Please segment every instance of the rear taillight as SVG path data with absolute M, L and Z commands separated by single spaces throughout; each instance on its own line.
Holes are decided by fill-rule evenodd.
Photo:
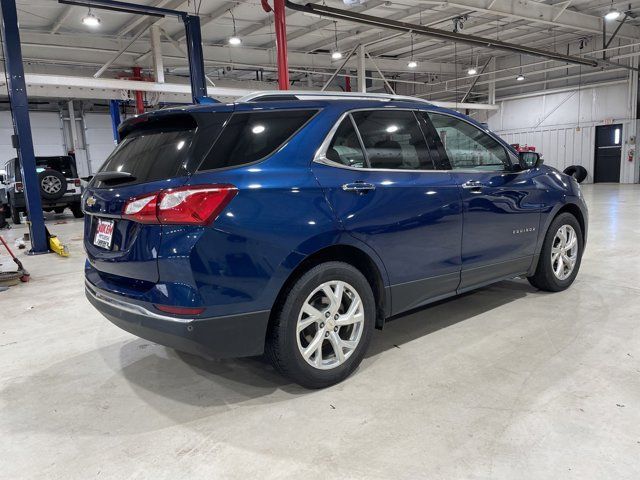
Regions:
M 76 187 L 80 187 L 81 185 L 81 180 L 79 179 L 74 179 L 74 186 Z
M 15 191 L 18 192 L 22 192 L 23 190 L 23 183 L 21 182 L 16 182 L 15 185 Z
M 140 223 L 171 224 L 206 225 L 214 221 L 220 213 L 224 209 L 237 193 L 236 187 L 232 185 L 198 185 L 166 190 L 133 198 L 126 203 L 123 210 L 123 217 Z

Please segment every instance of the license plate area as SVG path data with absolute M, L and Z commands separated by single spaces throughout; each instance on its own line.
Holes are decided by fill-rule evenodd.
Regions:
M 94 245 L 107 250 L 111 250 L 112 245 L 115 222 L 114 220 L 98 219 L 97 222 L 93 243 Z

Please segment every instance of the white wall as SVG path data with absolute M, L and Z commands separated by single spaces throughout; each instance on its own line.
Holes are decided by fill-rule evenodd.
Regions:
M 488 120 L 489 127 L 508 142 L 532 145 L 544 155 L 545 163 L 561 170 L 570 165 L 583 165 L 588 171 L 587 183 L 593 181 L 595 149 L 595 126 L 607 123 L 620 123 L 623 127 L 623 143 L 621 165 L 621 183 L 633 183 L 638 181 L 638 167 L 637 152 L 631 163 L 627 159 L 630 150 L 635 149 L 636 123 L 632 100 L 635 96 L 629 94 L 628 86 L 625 82 L 607 86 L 583 87 L 580 91 L 574 90 L 505 100 L 499 102 L 500 110 L 490 113 Z
M 95 173 L 102 165 L 106 159 L 115 147 L 111 122 L 111 118 L 109 114 L 95 113 L 87 113 L 84 115 L 85 123 L 85 137 L 87 145 L 87 152 L 91 167 L 91 173 Z
M 61 126 L 59 112 L 30 112 L 34 150 L 36 156 L 63 155 L 67 153 L 67 149 L 70 144 L 69 121 L 64 121 L 64 131 Z M 106 159 L 115 146 L 113 138 L 110 115 L 101 113 L 86 113 L 84 136 L 86 140 L 86 152 L 91 168 L 91 173 L 95 173 Z M 11 136 L 13 132 L 11 114 L 7 111 L 0 111 L 0 169 L 8 159 L 16 157 L 18 152 L 11 147 Z M 77 128 L 79 145 L 76 146 L 76 154 L 79 171 L 81 175 L 89 174 L 84 157 L 80 122 L 76 122 Z M 75 116 L 80 117 L 77 111 Z
M 63 155 L 67 153 L 65 149 L 59 114 L 55 112 L 31 112 L 30 116 L 35 155 L 37 156 L 58 155 Z M 3 167 L 6 161 L 17 156 L 16 150 L 12 147 L 11 138 L 13 134 L 12 118 L 10 111 L 0 111 L 0 165 Z

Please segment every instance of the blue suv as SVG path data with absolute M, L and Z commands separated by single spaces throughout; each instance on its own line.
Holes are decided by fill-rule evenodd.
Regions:
M 271 93 L 248 96 L 233 104 L 213 104 L 157 111 L 127 120 L 120 127 L 121 142 L 89 184 L 83 196 L 87 299 L 107 318 L 122 329 L 159 344 L 211 358 L 266 355 L 280 372 L 309 389 L 324 387 L 343 380 L 360 364 L 375 328 L 382 328 L 386 319 L 433 302 L 502 280 L 524 275 L 539 290 L 562 291 L 571 285 L 578 272 L 587 234 L 587 210 L 576 180 L 542 164 L 538 153 L 517 153 L 507 143 L 468 117 L 414 98 L 363 94 Z

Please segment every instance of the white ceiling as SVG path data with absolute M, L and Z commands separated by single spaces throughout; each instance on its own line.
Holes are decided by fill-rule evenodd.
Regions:
M 480 101 L 487 93 L 489 84 L 495 81 L 497 97 L 533 90 L 580 83 L 585 84 L 626 77 L 630 72 L 623 68 L 579 68 L 528 56 L 462 45 L 427 37 L 414 36 L 413 41 L 413 56 L 420 64 L 414 72 L 406 66 L 411 56 L 412 40 L 409 34 L 392 37 L 397 33 L 341 21 L 336 22 L 288 10 L 287 15 L 288 42 L 292 80 L 306 86 L 308 74 L 314 87 L 319 87 L 340 63 L 330 60 L 330 51 L 336 48 L 345 53 L 357 44 L 381 40 L 367 49 L 387 78 L 411 83 L 396 84 L 399 91 L 418 94 L 434 99 L 451 100 L 465 92 L 472 81 L 465 72 L 472 63 L 482 65 L 491 56 L 499 57 L 480 78 L 474 90 Z M 151 69 L 150 42 L 147 26 L 155 20 L 164 32 L 162 48 L 168 75 L 187 75 L 186 60 L 175 42 L 186 48 L 182 24 L 175 18 L 162 19 L 95 9 L 102 22 L 98 29 L 89 29 L 80 21 L 87 12 L 87 8 L 60 4 L 55 0 L 18 0 L 18 7 L 24 57 L 28 71 L 90 76 L 142 31 L 142 35 L 114 63 L 104 76 L 114 77 L 136 65 Z M 454 17 L 467 15 L 461 32 L 565 53 L 580 54 L 602 48 L 602 16 L 612 5 L 606 0 L 533 1 L 475 0 L 432 1 L 404 0 L 397 1 L 367 0 L 361 6 L 348 7 L 340 0 L 326 0 L 327 5 L 340 8 L 350 8 L 372 15 L 426 25 L 451 31 Z M 257 80 L 256 71 L 262 69 L 264 81 L 276 81 L 273 14 L 264 12 L 258 0 L 189 0 L 142 0 L 134 3 L 199 12 L 201 18 L 206 70 L 212 79 Z M 640 21 L 629 18 L 609 47 L 608 57 L 629 65 L 640 47 L 618 47 L 640 43 Z M 226 41 L 234 32 L 231 11 L 235 18 L 237 34 L 244 40 L 241 47 L 230 47 Z M 620 10 L 640 11 L 640 1 L 613 3 Z M 526 82 L 514 82 L 521 65 L 527 78 Z M 608 36 L 620 22 L 607 22 Z M 355 72 L 356 60 L 347 65 Z M 368 68 L 374 70 L 373 64 L 368 61 Z

